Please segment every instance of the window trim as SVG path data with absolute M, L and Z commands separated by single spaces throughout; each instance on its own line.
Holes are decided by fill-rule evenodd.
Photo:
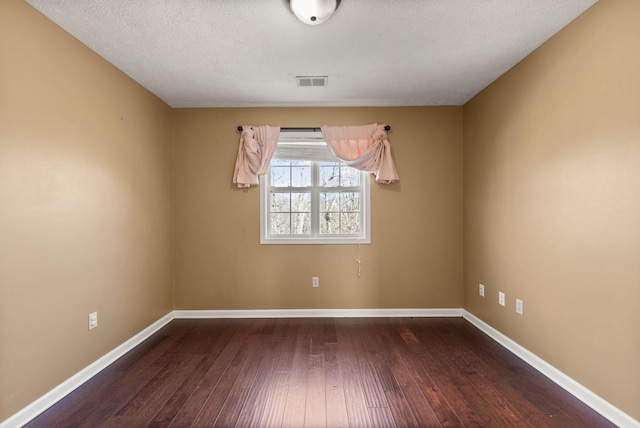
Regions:
M 305 245 L 328 244 L 346 245 L 363 244 L 371 244 L 370 209 L 370 179 L 371 173 L 360 171 L 360 181 L 362 185 L 361 209 L 362 215 L 361 233 L 357 235 L 296 235 L 269 236 L 268 209 L 270 191 L 269 172 L 260 177 L 260 244 L 301 244 Z M 318 194 L 324 187 L 316 186 L 312 186 L 312 193 Z M 312 216 L 317 216 L 319 213 L 312 211 Z M 310 161 L 314 164 L 318 161 Z

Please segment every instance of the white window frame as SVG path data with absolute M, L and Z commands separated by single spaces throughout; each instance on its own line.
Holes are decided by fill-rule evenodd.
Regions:
M 319 233 L 319 193 L 324 190 L 342 190 L 347 191 L 351 188 L 321 187 L 314 183 L 319 183 L 318 161 L 312 160 L 312 187 L 292 188 L 305 192 L 311 192 L 312 205 L 311 220 L 313 229 L 311 234 L 301 235 L 294 234 L 276 235 L 270 233 L 270 196 L 271 190 L 270 171 L 260 177 L 260 244 L 370 244 L 371 240 L 370 225 L 370 173 L 360 171 L 360 186 L 356 188 L 360 191 L 361 211 L 360 234 L 344 234 L 328 235 Z M 304 133 L 305 141 L 315 140 L 317 144 L 326 144 L 322 139 L 320 133 Z M 288 132 L 284 137 L 289 141 L 298 137 Z M 283 138 L 281 133 L 281 143 Z

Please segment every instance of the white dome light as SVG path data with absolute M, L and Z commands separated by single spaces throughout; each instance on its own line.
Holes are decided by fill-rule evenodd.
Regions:
M 303 22 L 310 25 L 315 25 L 323 23 L 331 16 L 338 6 L 340 0 L 290 0 L 290 7 L 294 14 Z

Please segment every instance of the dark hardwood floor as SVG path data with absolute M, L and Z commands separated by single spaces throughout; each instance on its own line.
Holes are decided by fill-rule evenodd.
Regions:
M 317 319 L 245 319 L 175 320 L 31 422 L 27 427 L 297 427 L 512 427 L 608 427 L 613 425 L 461 318 L 323 318 Z

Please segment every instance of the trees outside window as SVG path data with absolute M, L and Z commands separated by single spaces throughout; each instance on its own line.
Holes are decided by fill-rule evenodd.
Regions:
M 368 209 L 369 205 L 369 174 L 357 170 L 336 159 L 330 160 L 304 159 L 278 159 L 274 157 L 270 164 L 269 172 L 263 177 L 261 185 L 261 243 L 366 243 L 370 242 Z M 292 157 L 290 149 L 288 157 Z

